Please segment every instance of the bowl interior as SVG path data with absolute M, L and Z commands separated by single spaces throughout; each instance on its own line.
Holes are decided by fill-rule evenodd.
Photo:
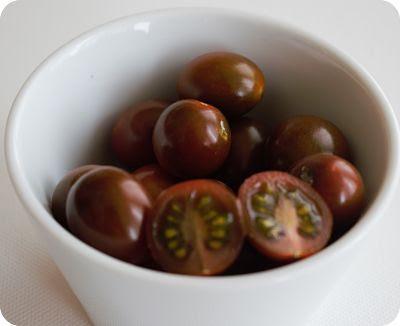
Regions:
M 370 204 L 381 189 L 388 165 L 390 140 L 386 128 L 387 121 L 381 107 L 369 87 L 353 69 L 329 50 L 299 34 L 271 23 L 220 13 L 190 11 L 185 14 L 169 12 L 129 18 L 99 28 L 72 42 L 47 60 L 30 80 L 19 98 L 16 122 L 12 137 L 18 165 L 17 170 L 27 182 L 30 193 L 49 211 L 49 200 L 56 184 L 68 170 L 85 163 L 109 163 L 109 140 L 111 127 L 119 113 L 132 103 L 151 98 L 176 99 L 175 87 L 178 75 L 184 64 L 193 58 L 206 52 L 220 50 L 237 52 L 250 58 L 260 66 L 266 76 L 266 96 L 251 114 L 271 127 L 278 121 L 290 116 L 302 114 L 312 114 L 331 120 L 344 132 L 351 144 L 355 162 L 365 179 Z

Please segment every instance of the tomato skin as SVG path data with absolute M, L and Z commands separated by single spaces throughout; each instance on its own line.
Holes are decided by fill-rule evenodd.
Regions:
M 148 246 L 155 261 L 167 272 L 192 275 L 214 275 L 222 273 L 235 261 L 240 252 L 245 235 L 241 215 L 240 204 L 232 192 L 221 183 L 211 180 L 203 180 L 199 179 L 180 183 L 165 190 L 158 198 L 155 204 L 152 217 L 148 221 L 146 226 Z M 172 227 L 178 235 L 169 239 L 165 238 Z M 209 206 L 203 206 L 203 200 L 206 196 L 211 198 Z M 182 247 L 186 251 L 184 257 L 178 257 Z M 217 236 L 216 241 L 217 247 L 213 246 L 213 236 Z M 175 241 L 180 241 L 176 246 Z M 175 245 L 170 249 L 170 244 Z M 178 208 L 174 210 L 173 205 Z M 224 233 L 219 234 L 220 230 Z
M 346 139 L 342 132 L 333 124 L 326 120 L 313 116 L 297 116 L 288 119 L 279 124 L 275 129 L 266 147 L 265 156 L 269 169 L 287 171 L 292 167 L 294 163 L 307 156 L 323 152 L 332 153 L 341 157 L 348 159 L 350 155 L 349 147 Z
M 67 217 L 68 225 L 72 233 L 78 238 L 89 245 L 113 257 L 135 264 L 145 261 L 148 256 L 145 240 L 145 222 L 151 212 L 151 199 L 142 186 L 127 173 L 120 169 L 112 167 L 102 167 L 88 173 L 79 179 L 71 189 L 67 199 Z
M 148 100 L 134 105 L 120 115 L 113 128 L 111 136 L 111 148 L 113 153 L 120 162 L 131 169 L 135 169 L 147 164 L 156 162 L 152 147 L 152 135 L 154 127 L 160 115 L 171 102 L 156 100 Z
M 229 154 L 217 178 L 219 178 L 236 190 L 245 179 L 254 173 L 262 170 L 263 162 L 263 149 L 267 136 L 266 128 L 260 121 L 247 117 L 243 117 L 239 119 L 231 122 L 231 146 Z
M 85 165 L 74 169 L 70 171 L 60 180 L 55 189 L 52 196 L 51 205 L 51 210 L 55 219 L 65 228 L 68 229 L 67 223 L 66 210 L 66 202 L 68 194 L 71 188 L 80 177 L 90 171 L 100 166 L 97 165 Z
M 305 182 L 287 173 L 278 171 L 268 171 L 256 174 L 246 180 L 239 189 L 239 196 L 243 209 L 243 215 L 249 241 L 254 247 L 267 257 L 276 261 L 287 262 L 307 257 L 321 250 L 329 241 L 332 231 L 333 221 L 331 212 L 321 196 Z M 254 204 L 254 198 L 265 192 L 265 196 L 273 201 L 267 212 L 261 212 L 261 209 Z M 303 205 L 309 206 L 309 213 L 303 217 L 299 214 Z M 265 229 L 260 228 L 266 226 L 265 221 L 272 225 Z M 311 226 L 312 233 L 308 234 L 299 231 L 308 232 Z M 306 217 L 313 221 L 309 222 Z M 267 235 L 263 233 L 268 231 Z
M 330 208 L 333 214 L 335 223 L 335 228 L 344 229 L 351 227 L 358 219 L 364 207 L 365 201 L 365 189 L 362 177 L 355 167 L 349 162 L 335 155 L 323 153 L 309 156 L 297 162 L 291 170 L 292 174 L 300 178 L 311 185 L 324 199 Z
M 155 201 L 162 191 L 163 191 L 171 186 L 176 183 L 176 179 L 171 176 L 161 169 L 159 165 L 155 164 L 151 164 L 140 168 L 134 171 L 132 175 L 136 180 L 140 182 L 150 196 Z
M 219 109 L 228 117 L 238 117 L 243 115 L 252 109 L 263 97 L 265 82 L 263 74 L 257 65 L 248 59 L 238 54 L 227 52 L 214 52 L 199 56 L 190 62 L 184 69 L 179 78 L 177 90 L 181 99 L 196 99 L 215 106 Z
M 231 140 L 230 128 L 225 118 L 219 110 L 212 106 L 195 100 L 181 100 L 168 107 L 161 115 L 154 129 L 153 138 L 153 146 L 155 154 L 161 167 L 170 174 L 179 178 L 198 178 L 207 176 L 215 172 L 224 162 L 229 152 Z

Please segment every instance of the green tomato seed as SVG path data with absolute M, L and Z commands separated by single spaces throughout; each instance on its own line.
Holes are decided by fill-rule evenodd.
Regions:
M 218 250 L 222 248 L 223 244 L 223 242 L 218 240 L 210 240 L 208 243 L 208 247 L 213 250 Z
M 176 237 L 179 233 L 179 231 L 175 228 L 170 227 L 166 229 L 165 228 L 164 235 L 166 239 L 171 239 Z
M 222 239 L 226 238 L 227 234 L 227 233 L 226 229 L 213 229 L 215 230 L 211 230 L 210 234 L 212 238 L 218 239 Z
M 181 247 L 177 249 L 174 253 L 175 257 L 179 259 L 183 259 L 187 256 L 188 252 L 186 248 L 185 247 Z

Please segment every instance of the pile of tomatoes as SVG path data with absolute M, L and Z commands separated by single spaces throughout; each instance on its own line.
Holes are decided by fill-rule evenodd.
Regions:
M 225 52 L 216 52 L 200 56 L 186 65 L 179 78 L 177 88 L 180 100 L 174 102 L 151 100 L 135 104 L 120 116 L 111 133 L 111 149 L 120 166 L 85 165 L 70 171 L 58 184 L 54 192 L 51 205 L 53 214 L 57 221 L 82 241 L 107 254 L 130 263 L 175 273 L 198 275 L 234 274 L 270 268 L 310 256 L 326 246 L 334 234 L 342 234 L 352 226 L 361 215 L 365 200 L 364 186 L 361 175 L 351 163 L 351 152 L 345 136 L 334 124 L 316 116 L 296 116 L 281 122 L 272 132 L 268 132 L 263 122 L 244 116 L 262 100 L 265 84 L 263 73 L 256 64 L 241 55 Z

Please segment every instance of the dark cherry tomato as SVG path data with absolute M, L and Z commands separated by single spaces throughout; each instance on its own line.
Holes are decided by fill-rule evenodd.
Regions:
M 178 82 L 178 92 L 181 99 L 196 99 L 208 103 L 217 107 L 228 117 L 235 117 L 242 116 L 253 108 L 262 98 L 264 90 L 264 77 L 262 72 L 257 65 L 248 59 L 238 54 L 226 52 L 213 52 L 197 57 L 186 66 L 181 75 Z
M 144 223 L 150 212 L 151 206 L 151 199 L 144 189 L 131 175 L 120 169 L 111 167 L 102 167 L 89 172 L 80 178 L 71 189 L 67 199 L 67 217 L 68 225 L 72 233 L 84 242 L 101 251 L 114 257 L 133 263 L 140 263 L 148 257 L 145 240 L 145 228 Z
M 234 188 L 238 188 L 243 181 L 252 174 L 261 170 L 263 163 L 263 147 L 265 143 L 267 134 L 264 125 L 259 121 L 246 117 L 244 117 L 231 123 L 231 146 L 229 154 L 218 176 L 225 182 Z
M 163 170 L 162 170 L 160 166 L 156 164 L 151 164 L 138 169 L 131 174 L 136 180 L 140 182 L 147 192 L 152 198 L 154 200 L 156 200 L 160 193 L 171 186 L 176 183 L 176 179 L 169 175 Z
M 156 162 L 152 146 L 152 135 L 154 127 L 162 111 L 171 103 L 157 100 L 149 100 L 137 104 L 123 113 L 114 126 L 112 132 L 111 145 L 113 152 L 120 162 L 133 169 L 137 168 L 150 163 Z
M 210 180 L 194 180 L 184 182 L 173 186 L 164 191 L 157 199 L 152 217 L 147 225 L 147 233 L 148 245 L 155 261 L 159 263 L 166 271 L 183 274 L 198 275 L 213 275 L 221 273 L 228 268 L 239 255 L 244 237 L 244 232 L 240 212 L 239 204 L 235 196 L 225 186 L 218 182 Z
M 73 170 L 67 173 L 59 182 L 56 187 L 53 193 L 51 204 L 51 210 L 55 219 L 65 228 L 67 228 L 66 206 L 66 202 L 68 194 L 71 188 L 74 184 L 81 176 L 95 168 L 100 166 L 94 165 L 84 165 Z
M 330 122 L 320 118 L 312 116 L 298 116 L 289 119 L 280 124 L 275 130 L 270 140 L 266 150 L 266 157 L 269 167 L 274 169 L 287 171 L 294 163 L 303 158 L 310 155 L 325 152 L 332 153 L 345 158 L 349 158 L 349 147 L 346 139 L 342 133 L 335 125 Z
M 328 207 L 320 195 L 305 182 L 289 174 L 282 172 L 263 172 L 252 176 L 244 182 L 239 191 L 239 197 L 242 203 L 249 240 L 259 251 L 268 257 L 280 261 L 289 261 L 307 257 L 322 249 L 327 243 L 330 237 L 332 229 L 332 216 Z
M 177 177 L 204 177 L 216 171 L 224 162 L 229 152 L 231 140 L 230 128 L 225 118 L 219 110 L 211 106 L 196 100 L 181 100 L 168 107 L 161 115 L 154 128 L 153 141 L 154 151 L 161 167 L 171 174 Z
M 330 154 L 316 154 L 308 157 L 301 160 L 292 168 L 291 173 L 311 185 L 324 199 L 330 208 L 334 217 L 335 227 L 342 229 L 352 226 L 359 218 L 364 205 L 364 184 L 361 175 L 353 165 L 347 161 L 337 156 Z

